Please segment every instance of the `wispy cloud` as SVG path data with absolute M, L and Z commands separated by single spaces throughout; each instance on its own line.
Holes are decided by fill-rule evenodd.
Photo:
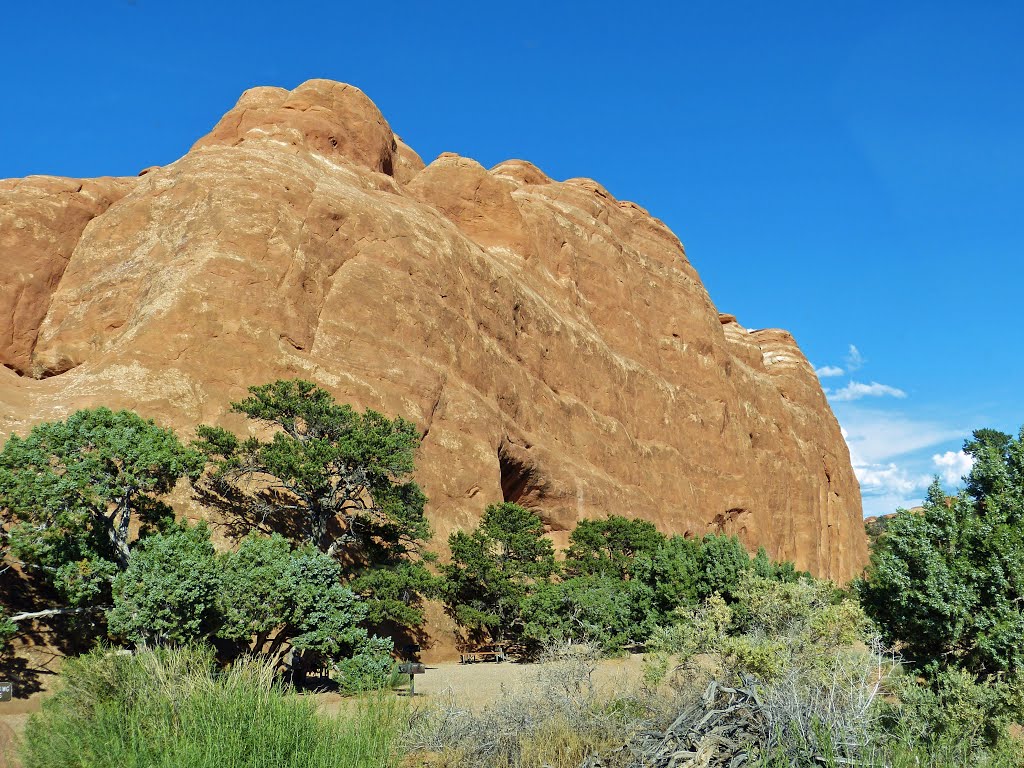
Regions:
M 815 372 L 819 378 L 842 376 L 845 372 L 844 368 L 828 365 L 815 369 Z
M 860 369 L 866 361 L 862 354 L 854 344 L 850 344 L 848 350 L 845 360 L 846 366 L 846 370 L 851 373 Z
M 898 388 L 876 382 L 866 383 L 851 381 L 841 389 L 825 392 L 831 400 L 839 402 L 846 402 L 858 400 L 867 397 L 880 397 L 889 396 L 899 398 L 905 398 L 907 393 Z
M 961 484 L 963 477 L 969 473 L 973 465 L 973 457 L 961 451 L 950 451 L 932 456 L 932 461 L 945 483 L 952 486 Z
M 836 414 L 842 424 L 841 430 L 850 450 L 851 462 L 861 487 L 865 514 L 874 515 L 890 513 L 901 507 L 908 508 L 922 504 L 925 489 L 936 473 L 946 474 L 935 459 L 956 452 L 936 453 L 936 447 L 954 440 L 962 440 L 968 430 L 933 421 L 912 417 L 903 413 L 865 407 L 858 404 L 836 403 Z M 955 472 L 953 459 L 942 459 L 951 465 L 950 473 Z
M 909 417 L 903 414 L 873 409 L 855 405 L 847 405 L 836 411 L 843 428 L 843 432 L 855 464 L 886 464 L 894 459 L 953 440 L 961 440 L 969 431 L 964 428 L 955 428 L 937 422 Z
M 854 466 L 854 471 L 861 486 L 862 494 L 876 496 L 899 496 L 905 498 L 927 487 L 931 480 L 931 475 L 913 473 L 895 463 L 868 465 L 863 464 Z

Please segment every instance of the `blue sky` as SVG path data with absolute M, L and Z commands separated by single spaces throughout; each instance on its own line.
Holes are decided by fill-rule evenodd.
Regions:
M 6 4 L 0 40 L 4 95 L 0 108 L 0 178 L 42 173 L 78 176 L 129 174 L 180 157 L 249 86 L 270 84 L 290 87 L 315 76 L 351 82 L 369 93 L 395 128 L 427 161 L 446 150 L 473 157 L 488 166 L 509 157 L 528 158 L 553 177 L 593 176 L 618 197 L 639 202 L 678 232 L 719 309 L 736 313 L 746 326 L 791 329 L 815 366 L 843 370 L 822 379 L 849 440 L 870 515 L 917 503 L 932 473 L 946 474 L 951 489 L 964 465 L 956 452 L 971 430 L 985 425 L 1015 433 L 1024 420 L 1019 400 L 1024 376 L 1020 298 L 1024 284 L 1024 5 L 1012 2 L 720 2 L 313 3 L 116 0 Z

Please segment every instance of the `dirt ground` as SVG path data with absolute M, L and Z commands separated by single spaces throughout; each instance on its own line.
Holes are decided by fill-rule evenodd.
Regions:
M 476 708 L 484 706 L 500 697 L 504 691 L 530 685 L 536 677 L 537 669 L 535 665 L 506 662 L 481 662 L 470 664 L 448 663 L 427 666 L 424 674 L 415 677 L 416 704 L 428 706 L 431 701 L 451 698 L 461 706 Z M 30 714 L 39 710 L 41 702 L 48 694 L 45 689 L 24 698 L 17 698 L 10 702 L 0 702 L 0 768 L 18 768 L 19 764 L 15 758 L 17 738 L 22 734 Z M 635 655 L 624 658 L 599 661 L 592 680 L 599 689 L 621 690 L 636 683 L 642 674 L 642 656 Z M 352 705 L 353 700 L 334 693 L 313 693 L 324 712 L 332 713 Z M 408 685 L 395 691 L 396 696 L 408 696 Z
M 429 704 L 432 700 L 453 699 L 458 705 L 473 708 L 483 707 L 499 698 L 504 691 L 528 686 L 535 680 L 538 669 L 536 665 L 507 662 L 481 662 L 470 664 L 451 663 L 427 665 L 425 673 L 415 677 L 415 697 L 417 704 Z M 599 690 L 623 690 L 636 684 L 642 676 L 642 655 L 632 655 L 624 658 L 603 660 L 598 663 L 592 679 Z M 354 700 L 330 693 L 316 694 L 323 710 L 329 712 L 344 708 Z M 407 684 L 396 691 L 396 695 L 407 696 L 409 688 Z
M 536 678 L 537 666 L 528 664 L 482 662 L 464 665 L 456 663 L 428 666 L 425 674 L 416 677 L 415 691 L 418 698 L 423 697 L 425 701 L 440 696 L 454 696 L 458 703 L 471 707 L 483 706 L 502 695 L 502 690 L 530 684 Z M 617 690 L 638 682 L 642 673 L 642 655 L 632 655 L 621 659 L 603 660 L 599 662 L 592 679 L 599 689 Z

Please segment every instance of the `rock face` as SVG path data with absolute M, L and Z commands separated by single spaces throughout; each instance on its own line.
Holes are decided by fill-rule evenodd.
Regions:
M 0 364 L 22 373 L 31 373 L 32 361 L 31 354 L 36 342 L 39 327 L 49 308 L 49 301 L 87 224 L 130 190 L 135 179 L 108 179 L 80 180 L 52 177 L 33 177 L 28 179 L 0 180 L 0 325 Z
M 538 510 L 558 544 L 577 519 L 616 513 L 647 518 L 669 533 L 725 531 L 820 575 L 843 581 L 859 571 L 867 556 L 859 490 L 840 430 L 811 368 L 788 332 L 747 330 L 715 308 L 676 236 L 659 220 L 586 178 L 555 182 L 529 163 L 512 159 L 489 170 L 469 159 L 446 153 L 427 166 L 397 138 L 370 99 L 352 86 L 316 79 L 289 90 L 254 88 L 182 159 L 136 178 L 77 181 L 39 177 L 0 183 L 0 356 L 0 429 L 10 433 L 89 405 L 127 406 L 187 433 L 199 421 L 246 429 L 226 408 L 250 384 L 297 376 L 315 380 L 345 402 L 409 418 L 424 431 L 416 475 L 426 491 L 439 547 L 452 529 L 473 525 L 486 504 L 508 498 Z

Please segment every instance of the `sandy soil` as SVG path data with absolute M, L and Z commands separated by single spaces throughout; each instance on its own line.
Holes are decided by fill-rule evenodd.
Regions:
M 480 662 L 471 664 L 452 663 L 428 665 L 424 674 L 415 677 L 415 699 L 418 704 L 428 704 L 432 701 L 453 700 L 457 705 L 472 708 L 483 707 L 501 697 L 504 691 L 530 686 L 535 683 L 538 673 L 538 665 L 511 663 Z M 624 690 L 636 684 L 642 676 L 642 655 L 633 655 L 625 658 L 599 661 L 592 678 L 598 690 Z M 315 694 L 323 710 L 328 712 L 337 711 L 353 704 L 355 700 L 331 693 Z M 396 691 L 399 696 L 408 696 L 408 684 Z
M 422 697 L 426 700 L 443 696 L 451 696 L 461 705 L 472 707 L 485 705 L 501 696 L 504 690 L 532 684 L 537 678 L 538 669 L 536 665 L 510 663 L 481 662 L 465 665 L 456 663 L 428 666 L 425 674 L 416 677 L 415 688 L 417 698 Z M 634 655 L 621 659 L 612 659 L 599 662 L 592 679 L 598 688 L 619 689 L 637 682 L 640 678 L 642 656 Z

